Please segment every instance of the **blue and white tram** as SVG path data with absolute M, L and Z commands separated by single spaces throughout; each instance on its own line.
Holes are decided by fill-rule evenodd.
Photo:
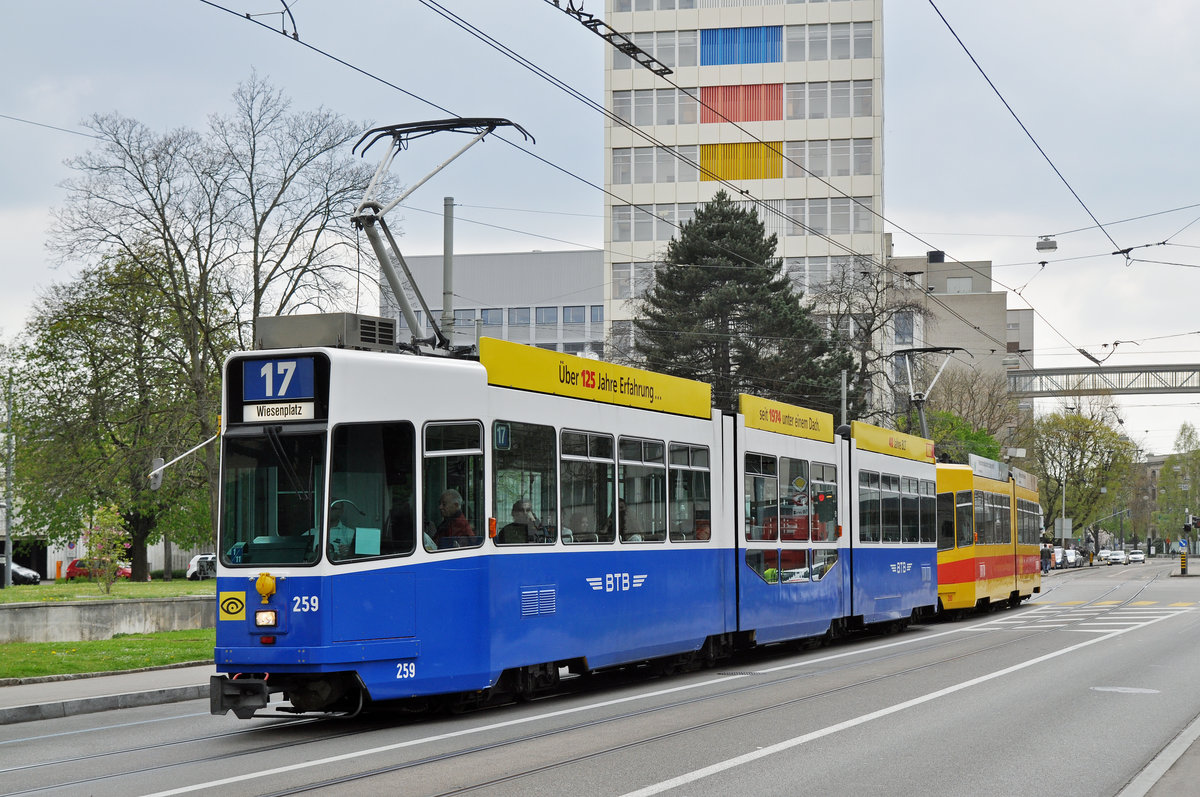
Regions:
M 485 338 L 478 362 L 322 347 L 241 352 L 227 360 L 223 411 L 216 665 L 211 691 L 212 713 L 251 717 L 280 692 L 294 711 L 354 712 L 368 702 L 418 698 L 468 703 L 555 686 L 561 667 L 576 672 L 649 661 L 710 661 L 742 645 L 826 634 L 859 624 L 899 620 L 936 601 L 936 583 L 917 588 L 934 543 L 908 539 L 909 493 L 878 492 L 881 529 L 896 515 L 900 536 L 863 539 L 853 527 L 873 523 L 871 511 L 860 506 L 857 461 L 899 479 L 934 480 L 915 469 L 922 463 L 864 448 L 870 426 L 843 439 L 831 433 L 832 418 L 746 396 L 739 414 L 713 412 L 708 385 Z M 821 426 L 817 439 L 783 431 L 785 414 L 808 426 Z

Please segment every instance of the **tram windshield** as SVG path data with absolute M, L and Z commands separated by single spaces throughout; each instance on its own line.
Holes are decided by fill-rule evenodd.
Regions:
M 223 563 L 230 565 L 278 565 L 315 563 L 319 557 L 320 515 L 324 502 L 323 484 L 325 441 L 324 432 L 280 435 L 278 427 L 267 427 L 262 436 L 225 436 L 223 468 L 223 508 L 219 547 Z

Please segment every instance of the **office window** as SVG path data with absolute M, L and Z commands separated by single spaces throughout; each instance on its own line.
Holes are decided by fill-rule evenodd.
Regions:
M 829 232 L 828 210 L 830 201 L 826 198 L 809 198 L 807 205 L 807 224 L 813 234 L 825 234 Z
M 612 299 L 627 299 L 631 297 L 632 293 L 631 285 L 632 271 L 632 264 L 627 262 L 615 263 L 612 264 Z
M 851 118 L 851 81 L 835 81 L 829 84 L 830 103 L 829 118 Z
M 804 61 L 806 50 L 805 44 L 806 38 L 806 27 L 802 25 L 788 25 L 785 31 L 785 61 Z
M 684 224 L 692 221 L 694 217 L 696 207 L 696 203 L 678 203 L 676 207 L 677 209 L 677 216 L 676 223 L 681 228 Z
M 676 31 L 676 51 L 677 67 L 688 67 L 697 65 L 697 55 L 698 31 L 694 30 Z
M 895 342 L 896 346 L 913 346 L 913 341 L 914 321 L 912 312 L 899 312 L 894 316 L 895 332 Z
M 857 59 L 862 58 L 873 58 L 873 24 L 869 22 L 856 22 L 853 27 L 853 57 Z
M 871 197 L 855 197 L 856 204 L 853 210 L 854 214 L 854 232 L 870 234 L 874 232 L 875 224 L 875 216 L 873 210 L 873 202 Z
M 807 61 L 818 61 L 829 60 L 829 30 L 827 25 L 821 24 L 807 26 L 808 39 L 807 44 Z
M 499 309 L 484 309 L 480 311 L 482 323 L 486 326 L 500 326 L 503 322 L 503 312 Z
M 612 152 L 612 180 L 613 184 L 622 185 L 631 183 L 632 177 L 632 159 L 633 157 L 631 148 L 614 148 Z
M 699 154 L 697 145 L 686 145 L 675 148 L 680 156 L 676 161 L 677 182 L 694 182 L 699 180 L 698 162 Z
M 528 326 L 530 322 L 530 307 L 516 307 L 508 309 L 508 323 L 510 327 L 515 326 Z
M 830 40 L 829 59 L 834 60 L 846 60 L 851 58 L 851 23 L 836 23 L 830 25 Z
M 563 309 L 563 324 L 579 324 L 581 325 L 585 323 L 585 306 L 565 306 Z
M 830 204 L 830 215 L 829 232 L 834 235 L 851 233 L 851 199 L 844 197 L 836 197 L 829 200 Z
M 852 93 L 853 115 L 856 117 L 868 117 L 872 115 L 873 107 L 873 82 L 870 80 L 857 80 L 853 82 Z
M 786 215 L 789 217 L 790 227 L 788 234 L 795 236 L 804 235 L 806 232 L 803 227 L 805 223 L 805 199 L 790 199 L 786 201 Z
M 668 67 L 674 67 L 676 63 L 675 53 L 676 49 L 676 36 L 674 31 L 661 31 L 656 34 L 655 47 L 654 55 L 656 59 Z
M 675 182 L 676 163 L 677 161 L 674 153 L 671 149 L 663 147 L 653 149 L 655 156 L 655 163 L 654 167 L 655 177 L 655 182 L 662 183 L 668 183 Z
M 638 90 L 633 93 L 633 116 L 634 124 L 638 126 L 648 126 L 654 124 L 654 104 L 655 94 L 654 90 Z
M 656 102 L 656 124 L 663 125 L 672 125 L 676 124 L 676 98 L 677 90 L 672 88 L 655 90 Z
M 634 264 L 634 295 L 640 297 L 652 286 L 654 279 L 654 271 L 655 263 L 651 262 L 638 262 Z
M 590 321 L 594 324 L 601 324 L 604 320 L 604 309 L 603 305 L 592 305 L 590 308 Z
M 854 139 L 852 144 L 853 150 L 853 174 L 858 175 L 868 175 L 872 174 L 873 161 L 873 144 L 872 139 L 865 138 L 863 139 Z
M 690 92 L 683 89 L 678 89 L 676 98 L 678 107 L 677 112 L 678 124 L 682 125 L 687 124 L 693 124 L 697 123 L 699 116 L 699 89 L 692 89 Z
M 472 308 L 471 310 L 454 310 L 454 325 L 456 329 L 466 329 L 474 326 L 475 318 L 475 312 Z
M 612 206 L 612 240 L 616 242 L 627 242 L 632 240 L 632 207 L 628 205 Z
M 829 83 L 809 83 L 808 88 L 808 119 L 821 119 L 829 117 Z
M 654 182 L 654 149 L 649 147 L 639 147 L 633 149 L 633 177 L 635 183 L 644 184 Z
M 829 257 L 817 256 L 807 258 L 808 282 L 808 287 L 811 289 L 817 286 L 824 285 L 830 281 L 829 262 Z
M 808 175 L 804 170 L 806 154 L 805 153 L 805 142 L 801 141 L 790 141 L 785 143 L 785 177 L 804 177 Z
M 802 83 L 786 84 L 785 91 L 785 118 L 790 120 L 793 119 L 804 119 L 806 112 L 806 84 Z
M 674 204 L 660 204 L 655 206 L 655 213 L 658 217 L 656 228 L 656 235 L 655 240 L 664 241 L 668 241 L 672 239 L 676 232 L 675 220 L 676 210 Z
M 829 166 L 828 162 L 829 152 L 829 142 L 821 140 L 819 141 L 808 141 L 808 154 L 807 167 L 812 176 L 821 177 L 829 176 Z
M 847 139 L 837 139 L 829 142 L 829 172 L 831 176 L 847 176 L 851 174 L 851 142 Z
M 613 113 L 620 119 L 628 123 L 632 123 L 632 91 L 613 91 Z
M 633 224 L 635 241 L 650 241 L 654 240 L 654 234 L 655 218 L 650 208 L 642 206 L 635 206 L 634 211 Z
M 558 319 L 558 307 L 536 307 L 536 325 L 557 325 Z

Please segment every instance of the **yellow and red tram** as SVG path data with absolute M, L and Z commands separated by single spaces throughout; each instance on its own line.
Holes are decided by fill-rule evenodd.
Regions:
M 1039 540 L 1041 529 L 1041 513 L 1035 476 L 1002 463 L 972 455 L 967 465 L 941 463 L 937 467 L 938 578 L 939 607 L 943 611 L 965 610 L 1003 604 L 1015 606 L 1040 590 Z

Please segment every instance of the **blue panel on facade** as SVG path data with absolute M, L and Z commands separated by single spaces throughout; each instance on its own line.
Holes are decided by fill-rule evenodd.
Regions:
M 782 62 L 782 26 L 759 27 L 708 29 L 701 30 L 701 65 L 725 65 Z

